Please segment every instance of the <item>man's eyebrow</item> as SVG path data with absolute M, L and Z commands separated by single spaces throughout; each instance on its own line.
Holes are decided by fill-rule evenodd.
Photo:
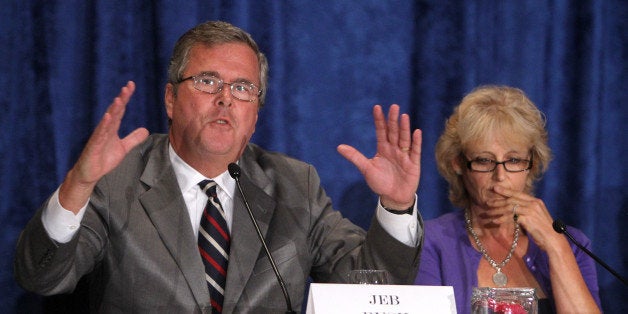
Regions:
M 236 79 L 232 81 L 232 83 L 235 82 L 249 84 L 256 85 L 253 82 L 246 78 L 236 78 Z
M 216 77 L 220 79 L 224 80 L 220 75 L 218 72 L 212 71 L 204 71 L 199 74 L 201 75 L 207 75 Z M 231 83 L 235 82 L 242 83 L 251 84 L 255 85 L 252 81 L 246 78 L 236 78 L 236 79 L 231 82 Z
M 220 76 L 218 72 L 212 71 L 203 71 L 198 75 L 207 75 L 216 77 L 220 78 Z

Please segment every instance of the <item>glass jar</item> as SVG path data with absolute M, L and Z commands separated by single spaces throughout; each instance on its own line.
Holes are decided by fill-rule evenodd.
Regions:
M 534 288 L 498 288 L 482 287 L 480 288 L 474 287 L 471 302 L 471 313 L 476 314 L 486 314 L 490 313 L 501 314 L 538 314 L 538 301 Z

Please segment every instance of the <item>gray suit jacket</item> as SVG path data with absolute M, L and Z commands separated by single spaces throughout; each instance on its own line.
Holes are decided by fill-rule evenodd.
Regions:
M 185 204 L 168 156 L 168 139 L 166 135 L 153 135 L 132 151 L 119 166 L 100 181 L 92 196 L 78 233 L 69 243 L 59 244 L 49 238 L 41 222 L 42 207 L 24 229 L 18 242 L 15 263 L 15 278 L 25 289 L 46 295 L 72 292 L 82 276 L 89 275 L 90 307 L 93 312 L 141 312 L 197 313 L 210 312 L 209 295 L 204 278 L 204 270 Z M 268 152 L 250 143 L 239 162 L 242 169 L 241 185 L 287 287 L 295 310 L 300 311 L 308 277 L 317 282 L 344 282 L 348 271 L 353 268 L 388 269 L 397 284 L 412 284 L 418 266 L 420 247 L 409 247 L 395 240 L 374 219 L 368 233 L 341 216 L 332 206 L 320 184 L 318 175 L 312 166 L 277 153 Z M 263 251 L 240 195 L 236 193 L 232 231 L 232 239 L 224 308 L 225 313 L 275 313 L 285 311 L 285 300 L 270 264 Z

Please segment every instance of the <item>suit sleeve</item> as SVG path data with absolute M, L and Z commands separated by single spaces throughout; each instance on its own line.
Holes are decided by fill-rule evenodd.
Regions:
M 419 234 L 419 245 L 415 247 L 405 245 L 386 232 L 374 215 L 368 232 L 350 222 L 337 211 L 332 208 L 331 202 L 320 185 L 320 180 L 314 168 L 310 166 L 308 174 L 309 203 L 311 216 L 309 239 L 310 250 L 314 258 L 313 269 L 311 274 L 315 281 L 330 282 L 346 282 L 348 273 L 352 269 L 384 269 L 390 272 L 394 284 L 412 284 L 416 275 L 422 244 L 422 234 Z M 422 220 L 419 214 L 418 219 L 421 226 L 420 230 L 424 230 Z M 377 204 L 373 204 L 373 207 L 364 210 L 374 211 Z
M 78 232 L 66 243 L 59 243 L 50 237 L 43 224 L 42 217 L 47 201 L 34 215 L 21 233 L 17 243 L 14 264 L 14 273 L 16 281 L 26 290 L 44 295 L 49 295 L 72 292 L 82 276 L 90 272 L 102 257 L 106 234 L 102 221 L 90 204 L 87 209 Z

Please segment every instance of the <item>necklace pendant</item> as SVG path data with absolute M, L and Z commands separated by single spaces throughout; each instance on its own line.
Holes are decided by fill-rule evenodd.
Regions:
M 499 287 L 503 287 L 506 285 L 507 281 L 507 276 L 498 269 L 497 271 L 492 277 L 493 282 Z

